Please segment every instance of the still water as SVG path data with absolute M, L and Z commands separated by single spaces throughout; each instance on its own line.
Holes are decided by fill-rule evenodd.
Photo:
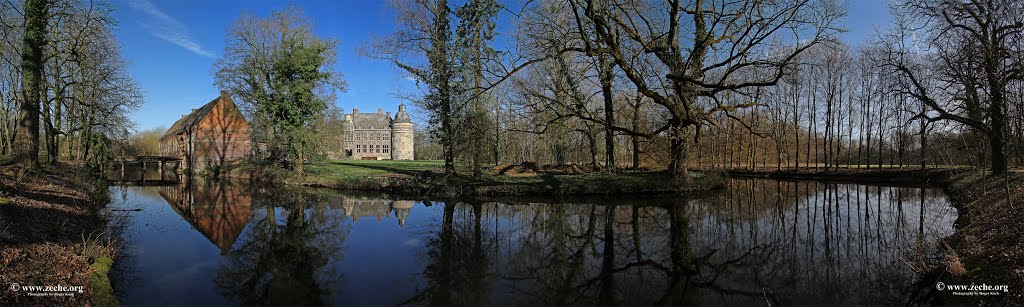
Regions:
M 246 186 L 223 183 L 196 183 L 157 187 L 110 187 L 113 215 L 121 217 L 122 254 L 114 268 L 113 283 L 122 305 L 297 304 L 304 305 L 485 304 L 716 304 L 903 304 L 917 279 L 909 265 L 937 249 L 937 239 L 952 234 L 956 212 L 941 190 L 813 182 L 736 179 L 725 190 L 700 197 L 652 197 L 617 199 L 465 201 L 434 202 L 377 195 L 352 195 L 333 191 Z

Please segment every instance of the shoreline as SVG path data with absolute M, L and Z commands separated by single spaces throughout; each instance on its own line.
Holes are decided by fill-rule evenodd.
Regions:
M 96 177 L 85 167 L 64 164 L 53 166 L 45 166 L 39 170 L 29 171 L 17 166 L 0 166 L 0 252 L 0 285 L 4 288 L 0 295 L 0 305 L 79 305 L 114 306 L 119 305 L 109 280 L 108 271 L 115 258 L 116 246 L 107 238 L 109 217 L 104 212 L 108 196 L 105 181 Z M 77 287 L 69 291 L 55 293 L 27 290 L 23 288 L 14 291 L 15 283 L 21 286 L 54 286 Z M 32 295 L 27 292 L 37 292 L 42 294 Z
M 731 177 L 746 178 L 760 178 L 798 180 L 832 181 L 865 184 L 902 185 L 925 185 L 939 187 L 944 187 L 960 173 L 967 172 L 979 172 L 971 170 L 945 169 L 859 169 L 855 168 L 823 169 L 776 169 L 732 169 L 723 171 Z
M 440 198 L 471 197 L 549 196 L 559 197 L 580 196 L 606 196 L 664 195 L 678 193 L 699 193 L 717 190 L 725 186 L 727 179 L 711 172 L 695 171 L 691 172 L 694 184 L 690 189 L 682 190 L 673 187 L 671 178 L 667 172 L 625 172 L 612 174 L 602 173 L 572 174 L 550 174 L 523 176 L 493 176 L 489 175 L 478 181 L 464 176 L 452 177 L 434 175 L 430 177 L 412 176 L 392 174 L 387 176 L 371 176 L 333 180 L 311 176 L 303 178 L 285 180 L 286 184 L 308 187 L 333 189 L 347 191 L 374 191 L 414 197 L 436 197 Z

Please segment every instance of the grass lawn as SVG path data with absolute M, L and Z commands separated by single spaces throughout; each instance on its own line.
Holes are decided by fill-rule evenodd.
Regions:
M 393 174 L 401 174 L 413 176 L 427 170 L 437 173 L 442 173 L 444 162 L 440 160 L 417 160 L 407 161 L 385 160 L 330 160 L 319 162 L 309 163 L 305 166 L 307 174 L 316 177 L 329 180 L 334 180 L 354 178 L 363 178 L 376 175 Z

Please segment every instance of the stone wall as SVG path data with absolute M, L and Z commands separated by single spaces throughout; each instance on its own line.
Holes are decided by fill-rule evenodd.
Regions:
M 392 141 L 392 130 L 388 129 L 358 129 L 356 130 L 346 131 L 346 150 L 350 150 L 351 154 L 350 159 L 360 160 L 366 157 L 372 157 L 377 160 L 384 159 L 391 159 Z
M 392 126 L 392 144 L 393 149 L 392 158 L 394 160 L 414 160 L 414 142 L 413 123 L 394 123 Z

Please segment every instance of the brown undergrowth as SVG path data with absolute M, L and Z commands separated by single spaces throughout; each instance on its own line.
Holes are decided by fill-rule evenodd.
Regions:
M 999 305 L 1020 306 L 1024 305 L 1024 174 L 1014 172 L 1004 175 L 987 175 L 981 172 L 959 174 L 954 177 L 947 186 L 947 191 L 954 199 L 960 212 L 955 234 L 947 239 L 955 250 L 965 273 L 961 278 L 953 276 L 948 283 L 969 284 L 1008 285 L 1008 292 L 1004 295 L 992 297 L 974 297 L 954 298 L 952 303 L 957 304 L 965 303 L 985 305 Z
M 102 212 L 107 197 L 105 185 L 94 178 L 84 167 L 63 164 L 56 166 L 47 166 L 40 170 L 30 170 L 16 166 L 0 166 L 0 288 L 0 305 L 107 305 L 113 302 L 108 284 L 101 288 L 93 287 L 94 269 L 89 266 L 98 263 L 109 263 L 116 249 L 107 237 L 105 232 L 107 219 Z M 72 296 L 62 296 L 31 294 L 24 286 L 59 286 L 83 286 L 82 294 L 71 290 Z

